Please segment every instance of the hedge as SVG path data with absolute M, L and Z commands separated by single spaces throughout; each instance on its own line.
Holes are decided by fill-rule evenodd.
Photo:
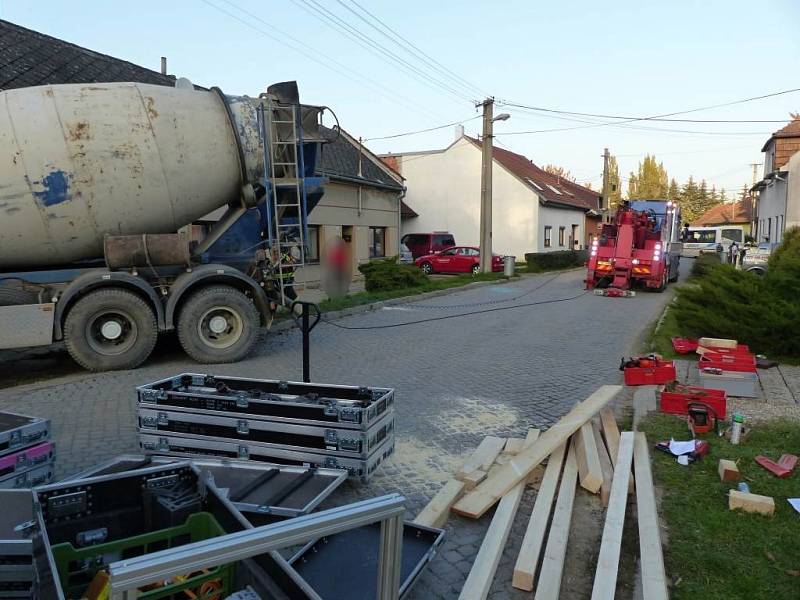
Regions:
M 365 289 L 370 292 L 396 290 L 423 286 L 429 282 L 429 278 L 417 266 L 398 264 L 396 256 L 391 258 L 376 260 L 361 265 L 357 268 L 365 277 Z
M 526 253 L 525 256 L 528 272 L 540 272 L 582 266 L 586 264 L 588 254 L 586 250 L 568 251 L 560 251 L 536 253 Z

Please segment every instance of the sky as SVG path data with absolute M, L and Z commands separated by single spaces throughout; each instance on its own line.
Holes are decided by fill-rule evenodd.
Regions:
M 297 80 L 302 102 L 329 106 L 342 127 L 377 153 L 440 149 L 453 142 L 455 126 L 389 139 L 373 139 L 462 121 L 469 134 L 478 135 L 482 123 L 474 103 L 492 95 L 496 100 L 495 113 L 510 112 L 511 119 L 495 124 L 496 144 L 529 157 L 537 165 L 555 164 L 566 168 L 579 180 L 600 188 L 604 147 L 617 157 L 624 183 L 646 153 L 654 154 L 679 183 L 691 176 L 730 191 L 752 181 L 752 163 L 763 163 L 762 145 L 782 123 L 728 123 L 638 122 L 596 126 L 611 120 L 514 108 L 507 103 L 557 110 L 619 116 L 647 117 L 724 103 L 800 87 L 800 0 L 676 0 L 558 1 L 390 0 L 189 0 L 118 2 L 98 0 L 0 0 L 0 18 L 158 71 L 161 55 L 168 58 L 168 72 L 204 86 L 219 86 L 224 92 L 256 95 L 276 81 Z M 800 112 L 800 91 L 755 101 L 673 117 L 724 120 L 786 120 L 791 112 Z M 336 122 L 329 112 L 325 124 Z

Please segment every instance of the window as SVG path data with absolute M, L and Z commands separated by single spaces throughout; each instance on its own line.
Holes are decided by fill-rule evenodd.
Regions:
M 464 248 L 463 251 L 463 255 L 471 257 L 478 257 L 480 253 L 478 249 L 472 248 Z
M 563 226 L 559 226 L 559 246 L 562 247 L 565 245 L 565 229 L 567 229 Z
M 526 178 L 527 182 L 529 183 L 538 190 L 541 191 L 543 191 L 543 189 L 535 182 L 531 179 L 530 178 Z
M 562 193 L 560 190 L 549 184 L 546 185 L 552 190 L 552 191 L 558 195 L 562 195 Z
M 454 246 L 455 242 L 454 237 L 450 234 L 437 234 L 433 236 L 433 247 L 447 247 Z
M 574 249 L 580 249 L 579 234 L 579 224 L 571 224 L 571 244 Z
M 309 225 L 308 229 L 307 249 L 306 262 L 311 263 L 318 263 L 320 259 L 319 248 L 319 241 L 320 227 L 317 225 Z
M 734 241 L 741 245 L 743 238 L 743 231 L 740 229 L 721 229 L 721 236 L 723 240 Z
M 369 250 L 369 257 L 372 258 L 385 257 L 385 246 L 386 228 L 382 227 L 370 227 L 368 240 Z
M 766 235 L 765 237 L 766 241 L 771 241 L 772 235 L 772 219 L 771 217 L 767 219 L 767 230 Z
M 455 256 L 455 255 L 460 253 L 458 248 L 451 248 L 449 249 L 441 252 L 442 257 L 443 256 Z
M 689 229 L 689 235 L 687 241 L 693 243 L 707 244 L 716 242 L 716 230 L 695 230 Z
M 545 226 L 544 229 L 544 247 L 551 247 L 551 233 L 552 227 L 550 226 Z

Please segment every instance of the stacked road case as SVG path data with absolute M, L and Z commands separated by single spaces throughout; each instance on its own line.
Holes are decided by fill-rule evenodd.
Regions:
M 139 444 L 146 453 L 179 456 L 207 455 L 318 467 L 345 469 L 351 477 L 366 481 L 394 450 L 394 394 L 393 389 L 327 385 L 185 373 L 138 387 Z
M 50 421 L 45 419 L 0 411 L 0 489 L 11 489 L 30 488 L 50 481 L 53 475 L 55 456 L 55 446 L 50 440 Z

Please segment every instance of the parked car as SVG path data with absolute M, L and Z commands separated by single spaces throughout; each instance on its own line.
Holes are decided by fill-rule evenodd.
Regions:
M 456 245 L 456 243 L 453 235 L 447 232 L 434 232 L 432 233 L 412 233 L 404 235 L 401 239 L 401 243 L 406 245 L 411 252 L 414 259 L 437 252 Z
M 402 264 L 414 264 L 414 258 L 410 250 L 405 244 L 401 242 L 400 245 L 400 251 L 398 263 Z
M 758 275 L 763 275 L 767 268 L 769 258 L 773 249 L 772 244 L 766 242 L 753 246 L 749 246 L 745 248 L 744 256 L 741 260 L 740 265 L 743 270 L 752 272 Z
M 415 264 L 426 274 L 437 273 L 470 273 L 477 274 L 480 270 L 480 251 L 478 247 L 460 246 L 455 246 L 442 251 L 429 254 L 420 257 L 415 260 Z M 503 257 L 495 254 L 492 258 L 492 272 L 502 272 L 504 267 Z

